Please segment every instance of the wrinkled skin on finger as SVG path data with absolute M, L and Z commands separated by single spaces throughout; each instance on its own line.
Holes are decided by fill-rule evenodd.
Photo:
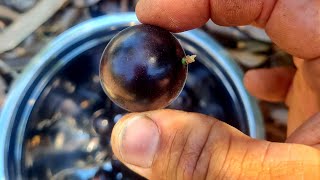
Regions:
M 316 148 L 319 144 L 320 130 L 317 137 L 306 141 L 304 140 L 311 127 L 315 128 L 319 127 L 320 118 L 316 117 L 297 131 L 288 141 L 291 143 L 276 143 L 260 140 L 251 139 L 236 129 L 211 117 L 195 113 L 190 113 L 172 110 L 160 110 L 148 112 L 129 114 L 120 120 L 115 127 L 113 131 L 111 141 L 113 150 L 116 156 L 130 168 L 136 172 L 150 179 L 263 179 L 320 179 L 320 151 Z M 152 145 L 152 150 L 155 150 L 155 154 L 150 157 L 149 142 L 149 138 L 156 138 L 158 143 Z M 154 130 L 155 134 L 149 130 Z M 298 142 L 301 144 L 292 144 Z M 140 119 L 140 123 L 136 122 Z

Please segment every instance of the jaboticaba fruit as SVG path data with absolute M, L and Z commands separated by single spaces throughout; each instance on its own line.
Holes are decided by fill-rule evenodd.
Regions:
M 108 44 L 103 53 L 100 66 L 100 77 L 103 88 L 110 99 L 119 106 L 129 111 L 142 111 L 153 110 L 163 108 L 170 104 L 179 94 L 184 86 L 187 75 L 187 67 L 188 61 L 195 57 L 186 56 L 182 47 L 173 34 L 166 30 L 155 26 L 142 24 L 130 27 L 117 34 Z

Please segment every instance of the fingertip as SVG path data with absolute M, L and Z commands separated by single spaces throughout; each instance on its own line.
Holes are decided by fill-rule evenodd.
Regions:
M 219 25 L 224 26 L 233 26 L 246 25 L 250 24 L 259 18 L 260 15 L 263 9 L 263 1 L 261 0 L 249 0 L 251 1 L 243 0 L 229 0 L 225 1 L 219 0 L 210 0 L 211 4 L 211 17 L 214 22 Z
M 122 131 L 125 127 L 128 120 L 132 119 L 137 113 L 131 113 L 123 116 L 114 126 L 112 130 L 110 144 L 111 142 L 111 147 L 114 154 L 117 157 L 121 160 L 119 145 L 121 139 Z
M 146 115 L 142 114 L 137 114 L 139 115 L 132 116 L 121 122 L 115 126 L 115 130 L 113 133 L 112 145 L 115 155 L 123 162 L 135 166 L 143 168 L 149 168 L 152 166 L 153 160 L 158 150 L 160 139 L 160 132 L 158 127 L 154 121 Z
M 295 72 L 294 68 L 288 67 L 276 67 L 278 68 L 266 69 L 261 69 L 251 70 L 246 73 L 244 77 L 244 84 L 247 89 L 250 93 L 252 95 L 262 100 L 273 102 L 283 102 L 287 95 L 288 89 L 290 88 Z
M 121 118 L 114 127 L 112 132 L 111 139 L 111 145 L 113 153 L 117 159 L 130 169 L 140 175 L 148 179 L 150 179 L 152 175 L 152 168 L 150 168 L 154 158 L 154 155 L 157 150 L 160 139 L 160 134 L 159 130 L 157 126 L 146 114 L 142 113 L 130 113 Z
M 200 27 L 206 23 L 209 19 L 210 15 L 209 10 L 210 5 L 208 0 L 200 0 L 196 1 L 182 0 L 177 1 L 167 0 L 155 0 L 151 1 L 147 0 L 140 0 L 136 6 L 136 13 L 138 18 L 140 22 L 146 24 L 150 24 L 162 27 L 173 32 L 180 32 Z
M 254 80 L 253 76 L 255 73 L 255 71 L 250 70 L 244 74 L 243 82 L 245 86 L 247 89 L 248 90 L 250 91 L 252 89 L 251 85 L 255 82 L 253 82 Z
M 250 94 L 258 98 L 262 98 L 260 94 L 263 93 L 259 88 L 260 84 L 259 72 L 258 72 L 255 70 L 250 70 L 246 73 L 245 73 L 243 81 L 244 84 L 246 89 L 248 90 Z

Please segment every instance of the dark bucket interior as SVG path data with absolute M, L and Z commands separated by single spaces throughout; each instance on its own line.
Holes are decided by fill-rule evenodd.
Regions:
M 49 179 L 53 177 L 57 179 L 88 179 L 99 176 L 103 176 L 107 179 L 137 179 L 141 178 L 133 173 L 120 163 L 112 154 L 111 148 L 109 144 L 110 136 L 114 124 L 127 112 L 118 107 L 110 101 L 104 93 L 100 85 L 98 74 L 100 56 L 107 42 L 102 41 L 89 49 L 84 49 L 71 61 L 55 74 L 48 84 L 42 91 L 39 97 L 35 103 L 27 125 L 27 130 L 25 134 L 22 166 L 23 177 L 30 179 Z M 242 111 L 240 101 L 235 101 L 235 97 L 232 97 L 234 92 L 229 92 L 213 70 L 218 67 L 209 67 L 202 64 L 207 59 L 199 59 L 197 62 L 190 65 L 187 83 L 180 95 L 168 108 L 203 113 L 217 118 L 237 128 L 248 135 L 248 128 L 245 115 Z M 190 50 L 186 49 L 187 54 L 191 54 Z

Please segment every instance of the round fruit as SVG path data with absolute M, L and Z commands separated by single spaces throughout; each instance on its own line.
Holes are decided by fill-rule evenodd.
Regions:
M 187 65 L 184 51 L 177 39 L 168 31 L 156 26 L 142 24 L 130 27 L 117 34 L 108 44 L 103 53 L 100 65 L 100 73 L 101 83 L 105 92 L 112 101 L 119 106 L 129 111 L 142 111 L 153 110 L 163 108 L 170 104 L 180 93 L 185 83 L 187 75 Z

